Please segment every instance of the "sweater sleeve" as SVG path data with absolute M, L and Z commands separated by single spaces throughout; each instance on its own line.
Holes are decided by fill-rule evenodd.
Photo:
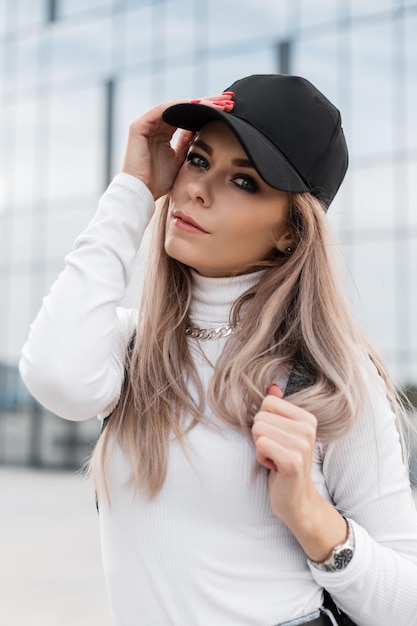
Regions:
M 140 180 L 126 174 L 118 174 L 100 200 L 97 212 L 88 226 L 76 239 L 73 249 L 65 258 L 65 267 L 43 301 L 41 309 L 31 327 L 27 341 L 23 348 L 19 367 L 21 376 L 32 395 L 49 410 L 62 417 L 72 420 L 82 420 L 110 412 L 117 402 L 123 379 L 125 349 L 133 324 L 129 311 L 118 308 L 118 304 L 124 295 L 129 278 L 129 272 L 154 208 L 154 200 L 149 190 Z
M 320 585 L 328 590 L 339 607 L 361 626 L 417 626 L 417 512 L 413 501 L 407 473 L 403 463 L 399 436 L 395 424 L 395 419 L 387 400 L 385 384 L 373 369 L 368 372 L 369 396 L 364 413 L 349 436 L 328 446 L 324 454 L 323 470 L 330 495 L 337 509 L 352 522 L 356 545 L 354 557 L 347 567 L 339 572 L 320 572 L 310 564 L 312 575 Z

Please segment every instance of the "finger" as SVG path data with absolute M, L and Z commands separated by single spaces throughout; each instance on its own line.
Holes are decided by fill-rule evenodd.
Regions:
M 191 143 L 196 134 L 193 131 L 183 130 L 179 133 L 175 146 L 175 150 L 177 157 L 178 161 L 182 164 L 185 159 Z
M 258 463 L 269 470 L 273 471 L 278 472 L 278 462 L 274 459 L 280 457 L 279 445 L 274 446 L 272 441 L 265 437 L 261 437 L 256 444 L 256 459 Z
M 200 98 L 202 99 L 191 100 L 191 103 L 195 104 L 199 104 L 228 112 L 232 110 L 235 104 L 235 103 L 228 94 L 223 94 L 219 95 L 206 97 Z
M 316 422 L 316 418 L 312 414 L 305 410 L 282 398 L 280 398 L 274 395 L 267 395 L 263 401 L 260 408 L 260 412 L 264 411 L 277 414 L 294 420 L 312 422 L 312 423 Z
M 227 112 L 231 111 L 236 103 L 232 100 L 227 98 L 222 98 L 218 100 L 206 100 L 202 99 L 200 103 L 203 105 L 212 107 L 213 108 L 221 109 Z
M 217 94 L 206 96 L 201 97 L 201 100 L 210 101 L 218 101 L 229 100 L 234 96 L 234 92 L 228 91 Z
M 315 444 L 317 436 L 317 420 L 302 421 L 290 419 L 284 416 L 274 414 L 267 412 L 259 412 L 255 417 L 251 431 L 255 442 L 261 436 L 267 435 L 288 446 L 292 445 L 297 446 L 297 442 L 300 442 L 300 447 L 304 447 L 305 444 L 312 448 Z
M 288 431 L 281 430 L 276 428 L 272 425 L 265 423 L 258 425 L 253 434 L 255 445 L 257 448 L 259 439 L 266 438 L 272 442 L 279 444 L 283 450 L 292 451 L 297 454 L 300 459 L 302 458 L 306 460 L 306 462 L 310 463 L 315 442 L 315 438 L 312 433 Z M 276 458 L 272 459 L 276 462 Z
M 273 460 L 265 456 L 258 451 L 256 453 L 256 459 L 258 463 L 267 469 L 276 472 L 278 471 L 277 465 L 273 462 Z
M 306 437 L 310 440 L 315 441 L 315 428 L 309 423 L 307 423 L 290 420 L 285 417 L 265 412 L 258 416 L 252 427 L 252 434 L 254 437 L 266 434 L 279 440 L 288 435 L 301 439 L 301 437 Z
M 268 413 L 279 415 L 292 419 L 303 419 L 303 416 L 306 412 L 295 405 L 279 397 L 274 395 L 268 394 L 264 399 L 261 404 L 259 411 L 259 413 L 267 412 Z
M 305 464 L 304 463 L 304 458 L 299 451 L 285 448 L 278 443 L 266 437 L 261 437 L 256 444 L 257 452 L 257 460 L 265 467 L 267 462 L 270 466 L 272 463 L 275 467 L 275 471 L 283 472 L 283 475 L 298 475 L 303 472 Z
M 271 395 L 275 396 L 279 398 L 283 398 L 283 392 L 279 386 L 275 383 L 273 383 L 269 386 L 268 390 L 268 394 Z
M 177 104 L 188 104 L 186 103 L 200 104 L 211 107 L 215 109 L 227 112 L 231 111 L 235 105 L 234 101 L 230 99 L 230 95 L 224 94 L 217 94 L 219 95 L 206 97 L 194 100 L 174 100 L 158 106 L 162 108 L 156 112 L 156 107 L 150 111 L 156 117 L 159 112 L 162 117 L 162 112 L 166 109 Z M 170 129 L 171 135 L 175 132 L 175 127 L 165 122 L 161 119 L 161 124 Z M 137 120 L 141 122 L 145 121 L 149 121 L 143 116 Z M 149 111 L 147 115 L 149 115 Z

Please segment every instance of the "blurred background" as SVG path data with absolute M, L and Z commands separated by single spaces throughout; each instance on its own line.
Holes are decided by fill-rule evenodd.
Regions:
M 20 351 L 42 299 L 63 266 L 63 259 L 74 239 L 93 214 L 99 197 L 120 167 L 129 121 L 155 103 L 175 97 L 197 97 L 227 88 L 236 78 L 253 73 L 287 73 L 303 75 L 317 85 L 340 109 L 350 152 L 350 171 L 328 215 L 338 235 L 357 291 L 352 290 L 355 309 L 364 329 L 383 354 L 396 383 L 416 405 L 417 380 L 417 0 L 134 0 L 0 0 L 0 483 L 6 532 L 1 535 L 7 564 L 1 573 L 4 597 L 0 604 L 10 626 L 64 624 L 106 624 L 107 606 L 101 576 L 93 507 L 76 473 L 98 435 L 98 420 L 71 424 L 51 415 L 28 396 L 16 370 Z M 63 568 L 69 578 L 68 595 L 75 614 L 57 604 L 54 609 L 44 589 L 62 579 Z M 51 535 L 51 526 L 63 529 L 70 519 L 72 524 L 64 540 L 80 555 L 78 561 L 56 552 L 64 537 Z M 33 580 L 39 581 L 39 568 L 30 569 L 28 550 L 34 561 L 49 559 L 43 586 L 33 593 Z M 22 570 L 33 595 L 18 593 L 14 583 L 22 579 Z M 29 546 L 37 542 L 40 553 L 33 555 Z M 417 474 L 415 455 L 410 469 Z

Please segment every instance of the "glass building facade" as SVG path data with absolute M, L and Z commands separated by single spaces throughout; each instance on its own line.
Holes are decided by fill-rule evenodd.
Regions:
M 417 385 L 417 70 L 417 0 L 233 0 L 57 0 L 0 0 L 0 439 L 0 462 L 26 458 L 38 465 L 74 459 L 74 446 L 98 425 L 66 424 L 50 416 L 28 398 L 15 370 L 27 332 L 45 294 L 63 266 L 64 255 L 95 210 L 99 196 L 120 166 L 130 120 L 157 102 L 177 97 L 195 97 L 225 89 L 237 78 L 247 74 L 282 72 L 303 75 L 317 85 L 341 110 L 350 153 L 350 171 L 328 215 L 343 246 L 356 291 L 352 289 L 355 310 L 372 341 L 379 346 L 398 385 Z

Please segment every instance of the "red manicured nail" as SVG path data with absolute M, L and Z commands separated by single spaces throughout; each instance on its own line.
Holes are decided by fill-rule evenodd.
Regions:
M 195 99 L 190 101 L 192 103 L 193 103 L 197 104 L 201 102 L 201 99 Z
M 227 91 L 223 92 L 224 95 L 228 95 L 233 96 L 235 95 L 233 91 Z
M 281 389 L 276 383 L 272 383 L 268 388 L 268 394 L 274 395 L 278 397 L 283 397 L 283 393 Z

